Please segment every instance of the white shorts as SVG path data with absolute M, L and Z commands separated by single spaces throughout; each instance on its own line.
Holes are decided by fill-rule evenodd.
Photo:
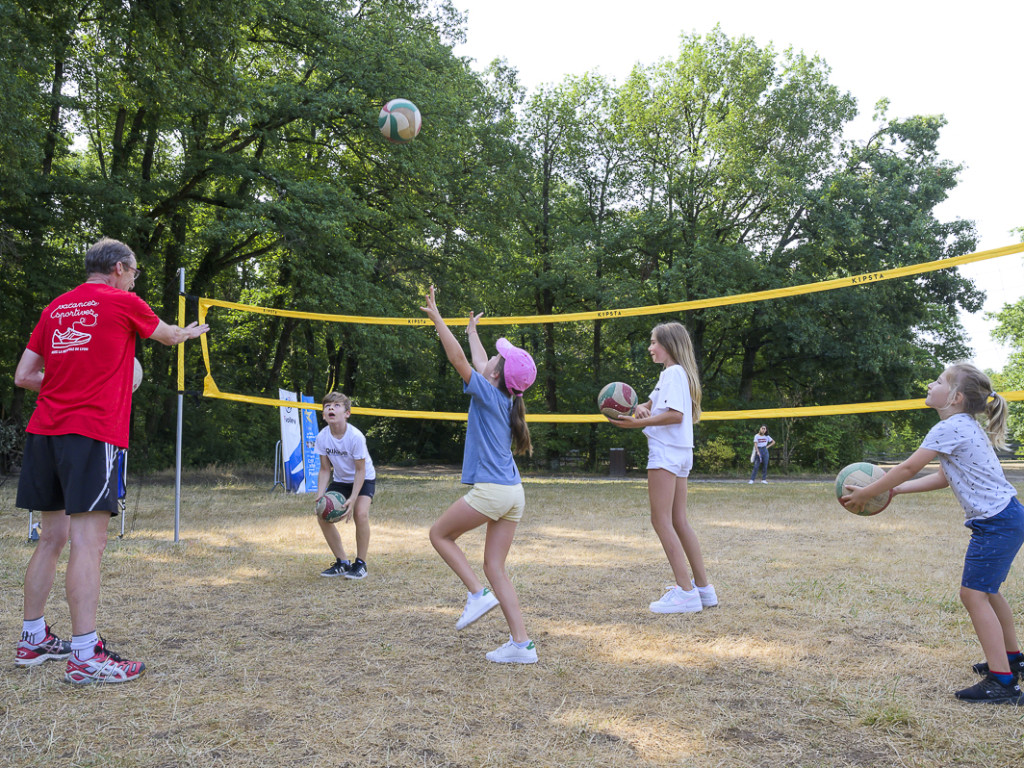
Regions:
M 693 448 L 685 448 L 671 447 L 653 440 L 649 440 L 649 454 L 647 469 L 663 469 L 671 472 L 677 477 L 688 477 L 693 465 Z
M 503 485 L 491 483 L 476 483 L 463 498 L 474 510 L 479 512 L 493 521 L 506 520 L 517 522 L 521 520 L 525 507 L 525 496 L 522 484 L 512 485 Z

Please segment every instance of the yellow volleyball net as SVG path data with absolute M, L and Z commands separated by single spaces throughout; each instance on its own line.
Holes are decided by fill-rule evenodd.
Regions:
M 590 321 L 678 313 L 700 309 L 758 302 L 859 286 L 936 271 L 1024 252 L 1024 242 L 951 258 L 806 284 L 735 295 L 654 305 L 573 313 L 480 318 L 480 325 L 522 325 Z M 814 406 L 703 412 L 702 421 L 784 418 L 856 414 L 921 409 L 926 407 L 922 398 L 908 400 Z M 323 322 L 399 326 L 429 326 L 432 322 L 426 317 L 378 317 L 314 313 L 262 307 L 200 297 L 198 301 L 199 322 L 204 324 L 211 308 Z M 242 403 L 320 410 L 320 404 L 296 402 L 220 391 L 214 378 L 208 339 L 205 334 L 200 338 L 205 369 L 203 396 Z M 452 412 L 353 407 L 353 414 L 382 417 L 466 421 L 466 412 Z M 535 423 L 605 423 L 605 417 L 599 414 L 580 414 L 530 413 L 526 420 Z M 999 393 L 1008 401 L 1024 401 L 1024 390 Z M 449 327 L 468 324 L 468 317 L 445 319 Z M 179 355 L 179 389 L 182 389 L 183 369 Z

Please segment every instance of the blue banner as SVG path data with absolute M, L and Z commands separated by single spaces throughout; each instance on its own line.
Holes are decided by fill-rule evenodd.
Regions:
M 305 477 L 305 492 L 316 493 L 318 489 L 318 478 L 320 466 L 320 460 L 315 451 L 315 444 L 318 433 L 317 411 L 310 409 L 301 409 Z M 303 395 L 301 397 L 303 403 L 314 403 L 313 396 Z

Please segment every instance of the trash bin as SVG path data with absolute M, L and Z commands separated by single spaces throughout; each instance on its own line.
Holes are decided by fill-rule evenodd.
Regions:
M 609 475 L 613 477 L 623 477 L 626 475 L 625 448 L 610 448 L 610 464 Z

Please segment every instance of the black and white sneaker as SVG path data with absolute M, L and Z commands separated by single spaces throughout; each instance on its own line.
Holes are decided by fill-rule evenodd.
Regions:
M 352 567 L 347 560 L 343 561 L 339 559 L 330 567 L 321 572 L 321 577 L 333 577 L 344 576 L 348 577 L 351 567 Z
M 1006 685 L 1000 682 L 990 672 L 984 679 L 974 685 L 956 692 L 955 697 L 966 703 L 1010 704 L 1016 706 L 1024 706 L 1024 694 L 1016 682 Z
M 365 562 L 358 557 L 344 574 L 347 579 L 362 579 L 366 577 L 367 573 L 367 568 Z

